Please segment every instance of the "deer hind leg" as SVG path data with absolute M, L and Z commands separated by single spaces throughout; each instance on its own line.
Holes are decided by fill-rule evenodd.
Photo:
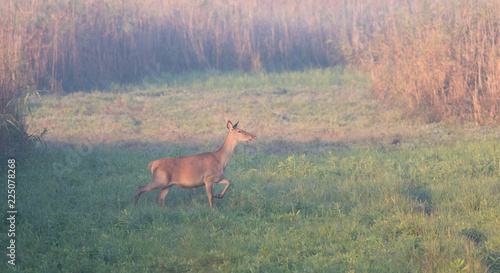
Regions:
M 154 180 L 153 182 L 144 186 L 139 186 L 137 192 L 135 196 L 134 203 L 136 205 L 139 199 L 140 195 L 146 192 L 148 192 L 160 188 L 160 184 L 159 186 Z
M 164 206 L 164 202 L 165 198 L 168 193 L 170 189 L 170 186 L 169 186 L 165 188 L 164 188 L 161 190 L 159 196 L 158 194 L 157 200 L 159 204 L 159 205 L 163 207 Z
M 215 195 L 213 196 L 216 198 L 223 198 L 227 190 L 231 184 L 231 183 L 228 179 L 224 179 L 218 182 L 219 183 L 226 184 L 226 186 L 222 192 L 221 194 Z

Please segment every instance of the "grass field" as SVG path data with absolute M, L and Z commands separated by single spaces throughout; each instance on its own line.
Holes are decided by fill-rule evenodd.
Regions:
M 402 118 L 402 114 L 370 98 L 367 78 L 340 68 L 299 72 L 247 74 L 212 72 L 145 79 L 143 83 L 128 86 L 112 85 L 109 90 L 70 94 L 65 96 L 46 95 L 41 97 L 32 125 L 33 129 L 48 128 L 44 144 L 18 162 L 17 204 L 19 212 L 17 248 L 18 264 L 9 270 L 20 272 L 474 272 L 500 272 L 500 144 L 496 127 L 481 127 L 445 121 L 431 124 Z M 228 119 L 241 122 L 239 127 L 258 136 L 257 142 L 239 144 L 227 168 L 226 177 L 233 182 L 224 199 L 215 199 L 214 210 L 210 210 L 204 187 L 192 191 L 174 188 L 167 195 L 163 209 L 156 204 L 156 192 L 143 194 L 136 207 L 132 201 L 138 186 L 150 183 L 151 173 L 146 167 L 148 162 L 164 157 L 194 154 L 218 149 L 223 143 Z M 224 185 L 216 185 L 215 191 L 220 192 Z

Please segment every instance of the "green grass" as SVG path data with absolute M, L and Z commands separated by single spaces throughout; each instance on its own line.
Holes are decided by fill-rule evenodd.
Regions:
M 500 269 L 500 234 L 498 230 L 500 210 L 500 147 L 494 128 L 425 123 L 400 119 L 398 113 L 370 100 L 362 77 L 333 69 L 279 74 L 196 74 L 175 78 L 166 76 L 167 84 L 149 83 L 138 86 L 115 87 L 115 93 L 96 92 L 72 94 L 64 97 L 44 96 L 33 126 L 49 126 L 46 143 L 18 163 L 18 264 L 13 271 L 24 272 L 372 272 L 496 272 Z M 228 165 L 226 177 L 233 182 L 224 199 L 215 199 L 213 211 L 209 208 L 204 187 L 192 191 L 173 188 L 167 196 L 164 209 L 156 204 L 156 192 L 144 194 L 135 207 L 133 200 L 137 187 L 150 182 L 151 174 L 146 168 L 148 162 L 163 157 L 190 154 L 217 149 L 225 136 L 225 118 L 240 120 L 241 128 L 257 135 L 257 142 L 240 144 Z M 395 139 L 402 141 L 397 146 L 390 143 Z M 224 186 L 216 185 L 216 192 L 220 192 Z

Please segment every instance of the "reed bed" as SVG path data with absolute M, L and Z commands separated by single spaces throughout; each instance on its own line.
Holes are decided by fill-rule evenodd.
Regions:
M 63 93 L 81 90 L 105 89 L 114 83 L 134 82 L 146 78 L 162 80 L 162 75 L 212 70 L 253 72 L 298 70 L 347 64 L 372 76 L 371 89 L 375 97 L 391 106 L 402 107 L 410 117 L 419 116 L 432 123 L 447 119 L 485 124 L 498 121 L 500 107 L 499 80 L 500 74 L 499 21 L 500 7 L 494 2 L 485 0 L 373 1 L 363 0 L 273 1 L 251 0 L 247 1 L 203 0 L 178 1 L 170 0 L 86 0 L 82 1 L 68 0 L 9 0 L 0 7 L 0 128 L 2 137 L 0 143 L 7 143 L 6 133 L 13 128 L 22 136 L 28 133 L 22 116 L 26 115 L 25 98 L 38 90 Z

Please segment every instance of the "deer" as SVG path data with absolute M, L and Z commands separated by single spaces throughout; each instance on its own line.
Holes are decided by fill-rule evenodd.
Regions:
M 229 120 L 226 125 L 229 131 L 222 147 L 217 151 L 198 154 L 189 156 L 164 158 L 151 162 L 146 166 L 151 169 L 153 178 L 151 183 L 139 187 L 135 196 L 134 203 L 136 206 L 141 194 L 154 190 L 160 190 L 157 200 L 160 206 L 164 206 L 164 200 L 171 187 L 175 186 L 179 188 L 190 189 L 196 188 L 205 185 L 210 207 L 213 208 L 213 198 L 223 198 L 231 184 L 230 180 L 224 178 L 226 166 L 232 155 L 235 148 L 239 142 L 246 141 L 255 141 L 257 137 L 254 135 L 237 128 L 239 121 L 233 125 Z M 216 195 L 212 194 L 214 183 L 227 184 L 222 192 Z

